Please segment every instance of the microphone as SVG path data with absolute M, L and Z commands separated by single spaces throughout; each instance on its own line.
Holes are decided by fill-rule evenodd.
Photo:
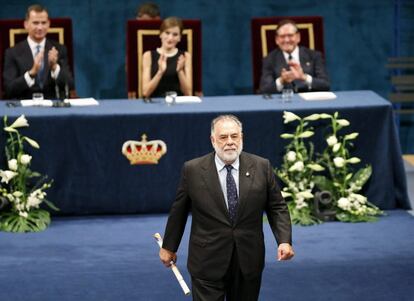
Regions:
M 67 82 L 65 80 L 65 87 L 64 85 L 65 95 L 65 99 L 69 99 L 69 95 L 70 97 L 69 92 L 69 86 Z
M 60 100 L 60 92 L 59 87 L 56 80 L 55 81 L 55 93 L 56 99 Z

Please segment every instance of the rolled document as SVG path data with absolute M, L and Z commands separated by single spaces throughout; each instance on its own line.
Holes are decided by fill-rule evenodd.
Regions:
M 171 263 L 171 268 L 181 287 L 185 295 L 190 295 L 191 292 L 177 267 L 174 263 Z M 153 236 L 156 240 L 160 248 L 162 248 L 163 240 L 160 234 L 159 233 L 155 233 Z

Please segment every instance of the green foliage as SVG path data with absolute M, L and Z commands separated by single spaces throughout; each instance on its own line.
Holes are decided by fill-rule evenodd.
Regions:
M 45 230 L 49 226 L 50 222 L 50 214 L 46 210 L 40 209 L 36 209 L 29 212 L 27 217 L 20 216 L 17 212 L 7 212 L 0 215 L 1 219 L 0 228 L 1 231 L 12 232 L 39 232 Z

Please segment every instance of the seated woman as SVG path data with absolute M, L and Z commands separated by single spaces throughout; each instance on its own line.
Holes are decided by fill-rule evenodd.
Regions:
M 145 98 L 154 97 L 164 97 L 166 92 L 171 91 L 177 92 L 177 95 L 192 95 L 193 84 L 192 75 L 192 62 L 191 55 L 187 52 L 178 49 L 176 46 L 181 39 L 183 28 L 182 22 L 179 18 L 173 17 L 169 17 L 164 20 L 161 25 L 160 30 L 161 47 L 151 51 L 146 51 L 143 55 L 143 69 L 142 80 L 143 94 Z

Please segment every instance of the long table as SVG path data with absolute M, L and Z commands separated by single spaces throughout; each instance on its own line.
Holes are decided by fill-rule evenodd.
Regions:
M 168 211 L 173 200 L 180 175 L 182 165 L 185 161 L 212 151 L 210 140 L 210 122 L 215 116 L 225 113 L 235 114 L 243 121 L 244 141 L 244 150 L 269 158 L 274 167 L 280 166 L 286 141 L 280 138 L 280 134 L 293 129 L 283 123 L 283 111 L 291 111 L 301 116 L 316 113 L 333 113 L 338 110 L 341 117 L 349 120 L 352 124 L 344 133 L 356 131 L 360 133 L 351 152 L 365 163 L 373 165 L 373 174 L 363 191 L 370 201 L 383 209 L 410 208 L 400 147 L 390 103 L 371 91 L 336 91 L 337 99 L 324 101 L 305 101 L 295 94 L 291 102 L 285 104 L 277 94 L 271 99 L 265 99 L 259 95 L 204 97 L 202 103 L 167 105 L 160 99 L 155 99 L 154 103 L 126 100 L 100 100 L 100 106 L 60 108 L 30 107 L 8 107 L 5 102 L 0 102 L 0 112 L 11 120 L 24 113 L 31 125 L 21 132 L 37 141 L 42 147 L 38 150 L 27 148 L 33 157 L 32 169 L 48 175 L 54 182 L 47 196 L 60 208 L 59 214 L 102 214 L 155 213 Z M 163 140 L 167 146 L 167 153 L 160 159 L 158 164 L 132 165 L 121 152 L 124 142 L 130 140 L 140 140 L 143 134 L 147 134 L 147 140 Z M 317 136 L 316 148 L 322 147 L 324 136 Z M 4 157 L 4 139 L 0 140 L 0 157 Z

